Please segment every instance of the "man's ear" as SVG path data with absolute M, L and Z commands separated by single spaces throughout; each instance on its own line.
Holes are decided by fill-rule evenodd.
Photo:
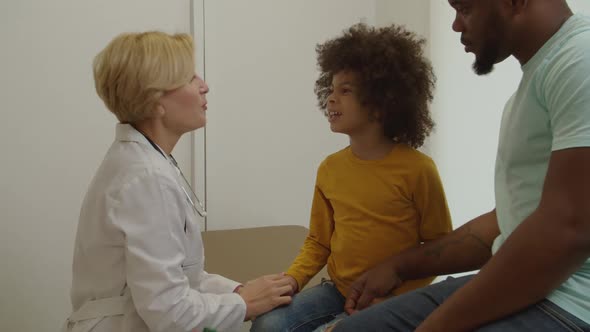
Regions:
M 522 13 L 524 10 L 529 4 L 529 0 L 490 0 L 493 1 L 497 1 L 497 4 L 501 6 L 502 11 L 513 15 Z
M 523 13 L 526 8 L 527 8 L 529 4 L 529 0 L 511 0 L 513 11 L 515 14 L 519 14 Z
M 523 16 L 527 11 L 530 1 L 528 0 L 489 0 L 492 1 L 498 1 L 492 5 L 498 6 L 496 8 L 499 12 L 502 17 L 507 20 L 512 20 L 518 17 L 525 17 L 526 15 Z

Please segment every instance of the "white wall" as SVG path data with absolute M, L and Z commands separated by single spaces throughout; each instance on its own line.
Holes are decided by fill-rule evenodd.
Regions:
M 374 1 L 342 0 L 310 0 L 288 1 L 262 0 L 243 2 L 225 0 L 205 1 L 205 56 L 206 78 L 210 87 L 206 146 L 208 229 L 222 229 L 285 224 L 308 225 L 316 170 L 323 158 L 347 145 L 347 137 L 331 133 L 327 122 L 318 109 L 313 89 L 317 77 L 315 45 L 340 34 L 342 30 L 363 19 L 370 24 L 374 23 L 375 10 Z
M 0 331 L 56 331 L 70 310 L 69 293 L 73 242 L 80 205 L 88 184 L 114 137 L 115 118 L 106 111 L 94 90 L 91 72 L 91 59 L 116 34 L 126 31 L 137 31 L 157 28 L 172 32 L 188 32 L 190 16 L 189 1 L 127 0 L 80 1 L 74 0 L 0 1 L 0 38 L 2 42 L 0 53 L 0 97 L 1 101 L 0 145 L 3 156 L 0 177 Z M 184 140 L 176 151 L 186 170 L 188 166 L 190 140 Z
M 403 25 L 409 30 L 414 32 L 426 39 L 425 53 L 429 54 L 430 39 L 428 38 L 430 34 L 430 2 L 425 0 L 416 0 L 412 1 L 402 0 L 376 0 L 376 25 L 381 26 L 386 26 L 392 24 Z
M 586 15 L 590 15 L 590 2 L 586 0 L 567 0 L 570 6 L 574 12 L 582 13 Z
M 384 26 L 392 24 L 403 25 L 408 29 L 415 32 L 425 37 L 430 33 L 429 8 L 429 1 L 419 0 L 415 1 L 397 0 L 376 0 L 376 24 L 380 26 Z

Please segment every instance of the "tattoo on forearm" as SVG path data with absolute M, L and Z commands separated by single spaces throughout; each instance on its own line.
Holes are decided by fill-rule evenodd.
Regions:
M 467 227 L 468 235 L 468 236 L 472 238 L 482 246 L 486 249 L 490 251 L 492 250 L 492 246 L 486 242 L 479 236 L 471 230 L 471 227 Z
M 468 224 L 465 228 L 465 234 L 454 240 L 446 241 L 433 246 L 425 250 L 425 256 L 433 256 L 437 258 L 440 258 L 442 254 L 448 247 L 465 243 L 467 240 L 472 239 L 474 240 L 486 249 L 491 251 L 491 246 L 487 243 L 480 237 L 477 234 L 476 235 Z

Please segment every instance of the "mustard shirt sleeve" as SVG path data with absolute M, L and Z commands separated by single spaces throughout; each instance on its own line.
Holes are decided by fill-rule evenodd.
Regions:
M 312 205 L 309 230 L 308 235 L 299 254 L 289 268 L 286 273 L 296 279 L 300 291 L 326 264 L 331 251 L 329 246 L 334 228 L 333 211 L 329 201 L 325 196 L 321 188 L 321 183 L 326 179 L 325 162 L 320 165 L 318 170 Z
M 432 160 L 428 159 L 423 164 L 416 179 L 416 184 L 414 190 L 414 201 L 417 210 L 420 216 L 419 233 L 421 241 L 427 241 L 436 239 L 443 236 L 452 231 L 452 226 L 450 213 L 448 207 L 446 198 L 441 180 L 436 166 Z

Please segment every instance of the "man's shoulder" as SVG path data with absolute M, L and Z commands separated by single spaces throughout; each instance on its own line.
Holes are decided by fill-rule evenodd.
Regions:
M 568 66 L 574 62 L 590 62 L 590 17 L 580 15 L 576 15 L 573 19 L 574 21 L 563 34 L 560 41 L 554 45 L 554 49 L 551 55 L 546 59 L 550 69 L 551 65 L 558 66 Z
M 539 89 L 539 95 L 546 96 L 560 92 L 566 84 L 571 83 L 578 85 L 586 85 L 590 84 L 587 78 L 590 74 L 590 18 L 583 16 L 579 17 L 575 17 L 576 22 L 568 27 L 567 31 L 562 34 L 557 42 L 553 45 L 551 50 L 544 56 L 538 69 L 532 77 L 535 84 L 534 86 Z

